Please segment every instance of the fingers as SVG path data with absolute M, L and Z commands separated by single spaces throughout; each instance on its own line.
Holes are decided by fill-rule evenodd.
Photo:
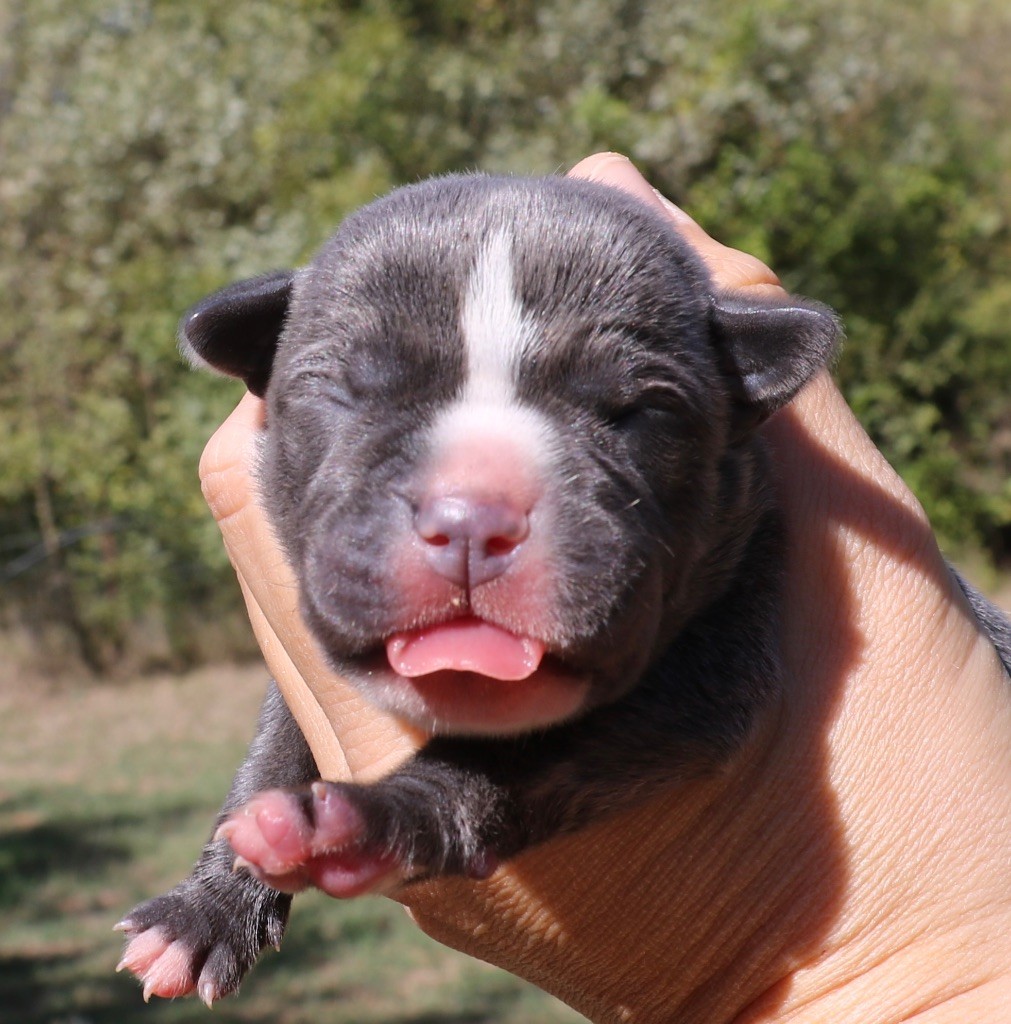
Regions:
M 264 421 L 264 402 L 247 393 L 206 445 L 199 469 L 204 497 L 217 521 L 229 555 L 248 601 L 258 614 L 269 661 L 280 654 L 278 646 L 292 656 L 309 672 L 320 669 L 318 655 L 302 632 L 298 614 L 296 583 L 257 500 L 252 473 L 255 449 Z M 282 674 L 294 666 L 271 663 L 271 670 Z M 268 632 L 267 622 L 275 624 Z
M 701 256 L 715 284 L 725 290 L 753 290 L 758 294 L 783 294 L 779 280 L 772 270 L 755 257 L 717 242 L 682 210 L 650 186 L 630 161 L 620 154 L 604 153 L 585 158 L 571 169 L 570 176 L 596 181 L 623 189 L 666 215 L 675 225 L 678 231 Z
M 703 259 L 715 285 L 721 289 L 746 290 L 763 295 L 784 294 L 777 276 L 757 258 L 716 241 L 685 213 L 651 187 L 628 159 L 618 154 L 604 153 L 588 157 L 576 165 L 569 174 L 623 189 L 664 214 Z M 843 460 L 860 462 L 867 472 L 897 493 L 904 488 L 856 421 L 827 373 L 823 373 L 791 403 L 790 407 L 776 417 L 769 430 L 779 442 L 789 446 L 799 428 L 815 435 Z M 816 467 L 806 466 L 808 473 Z
M 265 425 L 265 403 L 247 392 L 233 411 L 212 436 L 205 447 L 198 470 L 205 497 L 218 524 L 256 504 L 252 500 L 252 485 L 249 473 L 249 467 L 257 433 Z M 230 527 L 226 536 L 226 542 L 236 536 Z

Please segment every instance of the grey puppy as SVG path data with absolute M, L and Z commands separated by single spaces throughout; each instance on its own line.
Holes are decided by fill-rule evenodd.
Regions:
M 238 283 L 201 302 L 182 322 L 182 345 L 192 361 L 242 379 L 269 404 L 259 470 L 262 500 L 300 582 L 303 615 L 332 664 L 377 705 L 427 730 L 432 738 L 408 764 L 372 785 L 321 783 L 310 750 L 274 685 L 268 692 L 255 739 L 193 873 L 170 892 L 139 906 L 119 925 L 130 936 L 123 963 L 145 979 L 145 995 L 196 992 L 208 1003 L 235 989 L 263 946 L 280 942 L 293 892 L 311 882 L 336 895 L 351 895 L 422 877 L 488 874 L 499 860 L 733 759 L 779 686 L 778 618 L 783 536 L 769 456 L 754 430 L 831 359 L 840 330 L 830 309 L 802 298 L 763 302 L 715 291 L 698 259 L 668 223 L 634 199 L 606 186 L 563 178 L 525 179 L 472 175 L 433 180 L 397 191 L 350 216 L 307 268 Z M 1011 630 L 996 610 L 968 590 L 981 622 L 1011 665 Z

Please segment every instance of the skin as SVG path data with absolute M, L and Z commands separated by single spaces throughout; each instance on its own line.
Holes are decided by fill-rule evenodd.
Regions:
M 524 854 L 483 882 L 446 881 L 416 885 L 397 894 L 423 929 L 440 940 L 524 976 L 598 1022 L 792 1022 L 966 1024 L 1011 1022 L 1011 684 L 947 571 L 921 508 L 857 423 L 830 378 L 823 373 L 765 427 L 783 468 L 781 489 L 790 535 L 784 629 L 787 675 L 784 695 L 747 751 L 719 777 L 679 786 L 651 803 Z M 264 405 L 247 395 L 209 443 L 200 467 L 203 489 L 233 560 L 265 658 L 314 751 L 324 778 L 366 780 L 383 775 L 415 749 L 421 737 L 401 723 L 372 709 L 327 667 L 299 618 L 294 580 L 257 506 L 250 467 Z M 570 173 L 620 186 L 665 210 L 722 285 L 757 292 L 779 288 L 775 275 L 753 257 L 724 247 L 654 191 L 623 157 L 603 153 L 583 161 Z

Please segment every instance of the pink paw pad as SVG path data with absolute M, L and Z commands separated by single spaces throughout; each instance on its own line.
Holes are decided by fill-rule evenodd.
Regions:
M 266 875 L 285 876 L 301 865 L 311 853 L 312 826 L 294 795 L 280 790 L 271 790 L 258 795 L 224 821 L 215 834 L 215 838 L 225 838 L 240 858 Z
M 310 884 L 335 897 L 353 897 L 398 881 L 396 860 L 393 856 L 362 850 L 359 845 L 366 826 L 359 812 L 337 786 L 318 781 L 312 786 L 309 812 L 295 794 L 279 790 L 262 792 L 227 819 L 218 830 L 217 837 L 226 838 L 237 855 L 236 868 L 244 867 L 266 884 L 285 892 L 296 892 Z
M 158 928 L 152 928 L 130 938 L 116 970 L 128 969 L 143 982 L 145 1002 L 153 995 L 169 998 L 185 995 L 195 990 L 196 986 L 193 971 L 192 950 L 182 941 L 169 942 Z

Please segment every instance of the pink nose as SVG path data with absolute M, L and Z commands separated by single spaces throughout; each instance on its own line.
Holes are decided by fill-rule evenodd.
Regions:
M 439 495 L 427 498 L 420 506 L 415 519 L 415 529 L 425 546 L 425 555 L 430 566 L 437 574 L 462 587 L 473 588 L 502 575 L 513 561 L 518 547 L 529 534 L 529 520 L 526 512 L 504 499 L 489 499 L 455 495 Z

